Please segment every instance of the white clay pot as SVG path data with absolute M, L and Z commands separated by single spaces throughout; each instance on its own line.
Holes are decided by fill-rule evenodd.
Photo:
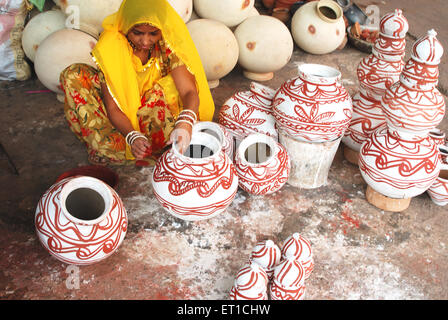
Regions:
M 273 17 L 264 15 L 258 15 L 246 19 L 235 29 L 234 33 L 240 47 L 238 62 L 243 69 L 244 76 L 255 81 L 266 81 L 272 79 L 275 72 L 283 68 L 290 60 L 293 52 L 294 44 L 290 31 L 281 21 Z
M 126 210 L 119 196 L 112 188 L 102 181 L 92 177 L 76 176 L 61 180 L 49 188 L 41 198 L 38 204 L 35 215 L 35 222 L 36 232 L 41 243 L 51 255 L 64 263 L 78 265 L 89 265 L 105 259 L 115 252 L 121 244 L 125 237 L 127 229 L 128 221 Z
M 72 22 L 71 28 L 78 29 L 88 33 L 97 39 L 103 30 L 102 24 L 104 19 L 108 16 L 118 11 L 123 0 L 98 0 L 94 1 L 88 0 L 53 0 L 61 9 Z M 79 25 L 76 21 L 79 17 Z
M 295 42 L 300 48 L 309 53 L 316 54 L 326 54 L 331 52 L 338 48 L 344 40 L 346 34 L 345 27 L 345 23 L 343 17 L 343 12 L 341 8 L 335 1 L 327 0 L 322 0 L 318 1 L 311 1 L 301 6 L 294 14 L 291 21 L 291 32 Z
M 251 14 L 254 7 L 255 0 L 233 0 L 221 1 L 199 0 L 194 0 L 194 9 L 197 14 L 202 18 L 215 20 L 224 23 L 226 26 L 231 27 L 237 26 Z
M 234 141 L 232 135 L 228 132 L 226 128 L 219 124 L 215 122 L 203 121 L 195 124 L 193 128 L 193 132 L 204 132 L 210 134 L 219 140 L 222 146 L 222 150 L 228 155 L 231 160 L 234 156 Z
M 431 199 L 436 205 L 440 206 L 444 206 L 448 204 L 448 164 L 443 163 L 439 175 L 431 186 L 427 191 Z
M 242 140 L 238 147 L 235 159 L 235 166 L 239 179 L 239 186 L 248 193 L 256 195 L 265 195 L 274 193 L 281 189 L 288 180 L 290 169 L 290 160 L 287 152 L 285 148 L 273 138 L 263 134 L 253 134 Z
M 359 160 L 359 167 L 362 175 L 367 184 L 375 191 L 389 198 L 396 199 L 409 199 L 425 192 L 433 183 L 439 174 L 441 163 L 438 147 L 429 137 L 423 138 L 412 135 L 406 135 L 397 131 L 389 129 L 385 126 L 372 134 L 363 144 L 360 151 Z
M 275 94 L 275 90 L 255 82 L 251 82 L 249 91 L 238 92 L 228 99 L 223 105 L 220 110 L 219 117 L 219 123 L 225 127 L 237 140 L 242 140 L 250 134 L 257 133 L 262 133 L 277 139 L 278 135 L 275 126 L 275 118 L 273 117 L 271 108 L 272 100 Z
M 168 0 L 168 1 L 173 8 L 180 16 L 185 23 L 187 23 L 190 19 L 192 15 L 193 9 L 193 0 Z
M 277 127 L 294 139 L 307 142 L 324 142 L 333 141 L 342 137 L 349 125 L 352 117 L 352 100 L 348 92 L 341 84 L 341 74 L 338 70 L 328 66 L 315 64 L 304 64 L 299 67 L 299 76 L 285 82 L 276 93 L 273 102 L 273 113 L 276 120 Z
M 59 80 L 61 72 L 67 67 L 75 63 L 84 63 L 96 68 L 96 65 L 90 54 L 97 41 L 94 37 L 82 31 L 71 29 L 63 29 L 53 33 L 43 40 L 36 53 L 34 64 L 35 71 L 38 78 L 44 86 L 61 96 L 63 95 Z
M 48 36 L 53 33 L 57 31 L 65 28 L 65 24 L 66 18 L 65 14 L 59 10 L 52 10 L 40 13 L 33 17 L 26 25 L 23 31 L 22 38 L 22 46 L 24 51 L 26 55 L 30 60 L 34 62 L 35 56 L 38 48 L 42 41 Z
M 266 271 L 267 275 L 268 275 L 269 279 L 272 279 L 274 272 L 274 267 L 281 262 L 281 251 L 279 247 L 271 240 L 267 240 L 265 241 L 261 241 L 256 244 L 251 253 L 250 257 L 250 261 L 257 264 Z
M 202 63 L 210 88 L 216 88 L 219 84 L 219 80 L 231 72 L 238 62 L 239 50 L 238 43 L 232 31 L 225 25 L 218 21 L 207 19 L 198 19 L 188 23 L 187 26 L 191 36 L 201 58 Z
M 250 262 L 239 270 L 236 277 L 234 285 L 231 289 L 229 294 L 230 300 L 267 300 L 268 298 L 267 294 L 268 284 L 268 276 L 266 272 L 257 263 Z
M 156 164 L 152 177 L 153 192 L 164 209 L 177 218 L 189 221 L 195 221 L 209 219 L 216 216 L 225 211 L 235 197 L 238 187 L 238 178 L 231 160 L 222 150 L 222 145 L 216 138 L 209 134 L 202 132 L 193 132 L 189 149 L 181 155 L 175 145 L 161 156 Z
M 288 259 L 289 258 L 298 260 L 304 268 L 305 274 L 305 280 L 309 278 L 314 268 L 314 262 L 311 244 L 310 241 L 298 233 L 294 233 L 294 234 L 285 240 L 281 248 L 282 258 Z
M 271 300 L 303 300 L 305 297 L 305 270 L 300 262 L 293 258 L 288 258 L 283 260 L 275 267 L 273 279 L 270 284 L 269 292 Z

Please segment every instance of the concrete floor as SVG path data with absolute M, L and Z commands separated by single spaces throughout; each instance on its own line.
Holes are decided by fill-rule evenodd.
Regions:
M 31 94 L 26 91 L 45 89 L 35 77 L 26 82 L 0 82 L 0 108 L 2 112 L 0 140 L 20 172 L 15 176 L 3 153 L 0 158 L 0 202 L 0 299 L 35 300 L 46 299 L 155 299 L 226 300 L 238 269 L 244 265 L 257 240 L 271 239 L 279 245 L 294 232 L 299 232 L 312 242 L 316 268 L 306 283 L 306 300 L 343 300 L 398 299 L 402 300 L 448 299 L 448 240 L 446 229 L 448 222 L 448 207 L 435 206 L 426 193 L 412 199 L 411 206 L 401 213 L 384 212 L 366 202 L 365 193 L 366 186 L 357 167 L 344 160 L 340 147 L 331 168 L 327 185 L 313 190 L 298 189 L 287 185 L 277 193 L 266 197 L 252 196 L 241 190 L 226 212 L 212 219 L 200 222 L 188 222 L 174 218 L 164 211 L 152 194 L 150 179 L 152 168 L 114 167 L 120 179 L 116 190 L 125 204 L 129 218 L 129 229 L 124 242 L 116 253 L 103 262 L 79 268 L 80 289 L 73 289 L 66 285 L 68 266 L 51 257 L 38 241 L 34 230 L 34 214 L 39 199 L 62 172 L 75 167 L 88 164 L 85 149 L 69 130 L 63 115 L 63 107 L 52 93 Z M 446 1 L 401 0 L 379 1 L 359 0 L 358 4 L 363 8 L 369 4 L 378 4 L 382 14 L 401 7 L 409 22 L 408 53 L 414 40 L 433 28 L 439 31 L 439 40 L 448 48 L 448 23 L 444 13 L 448 12 Z M 365 54 L 347 45 L 345 48 L 323 56 L 313 56 L 296 48 L 289 64 L 264 85 L 277 88 L 285 81 L 297 75 L 297 65 L 304 62 L 320 63 L 338 68 L 342 73 L 345 87 L 353 94 L 357 91 L 356 66 Z M 241 68 L 236 67 L 212 92 L 217 108 L 216 117 L 223 102 L 235 92 L 248 89 L 250 81 L 242 76 Z M 439 89 L 446 94 L 448 87 L 448 58 L 446 53 L 442 60 Z M 440 127 L 448 133 L 448 120 L 446 116 Z

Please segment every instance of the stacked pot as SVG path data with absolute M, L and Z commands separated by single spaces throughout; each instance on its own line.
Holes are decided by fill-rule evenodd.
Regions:
M 402 211 L 409 206 L 411 198 L 419 195 L 428 190 L 438 177 L 441 169 L 441 159 L 438 147 L 429 134 L 443 119 L 445 111 L 445 103 L 443 97 L 436 87 L 439 73 L 438 65 L 443 54 L 443 47 L 437 39 L 435 30 L 429 30 L 426 35 L 417 40 L 413 45 L 411 57 L 406 63 L 398 81 L 387 89 L 382 99 L 382 108 L 387 123 L 375 132 L 362 144 L 359 157 L 359 166 L 363 177 L 368 184 L 366 195 L 369 202 L 382 209 L 390 211 Z
M 234 286 L 230 289 L 230 300 L 303 300 L 305 297 L 305 280 L 309 278 L 314 268 L 314 261 L 312 252 L 311 243 L 299 233 L 295 233 L 283 242 L 281 249 L 271 240 L 260 241 L 253 249 L 249 258 L 249 261 L 237 274 Z
M 363 142 L 374 132 L 386 123 L 381 104 L 381 100 L 388 88 L 399 80 L 399 78 L 405 64 L 403 60 L 405 53 L 406 42 L 405 37 L 408 30 L 408 23 L 401 10 L 398 9 L 383 16 L 380 22 L 380 31 L 378 40 L 376 41 L 372 50 L 372 54 L 362 59 L 357 68 L 357 73 L 359 84 L 359 92 L 353 96 L 353 115 L 351 123 L 342 140 L 344 144 L 344 154 L 347 160 L 352 163 L 357 165 L 359 151 Z
M 264 15 L 260 15 L 254 6 L 255 0 L 234 0 L 224 1 L 194 0 L 194 9 L 198 17 L 186 24 L 199 52 L 211 89 L 219 85 L 219 80 L 232 71 L 238 63 L 244 70 L 243 74 L 248 78 L 256 81 L 264 81 L 272 79 L 274 73 L 284 67 L 289 61 L 292 55 L 294 43 L 289 29 L 278 19 Z

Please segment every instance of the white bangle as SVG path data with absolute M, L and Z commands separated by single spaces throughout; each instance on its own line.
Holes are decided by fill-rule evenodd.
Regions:
M 141 132 L 137 131 L 132 131 L 127 134 L 125 139 L 126 143 L 130 146 L 134 143 L 137 138 L 143 138 L 148 141 L 147 137 L 142 134 Z
M 192 126 L 193 128 L 193 123 L 190 122 L 192 121 L 184 120 L 181 119 L 176 121 L 175 125 L 176 127 L 178 123 L 186 123 Z
M 181 116 L 183 114 L 181 113 L 189 112 L 194 115 L 194 121 L 197 121 L 197 117 L 196 113 L 192 110 L 188 109 L 183 109 L 180 113 Z
M 185 117 L 186 118 L 191 120 L 192 124 L 195 124 L 196 120 L 197 119 L 195 119 L 191 116 L 187 114 L 180 114 L 178 118 L 179 120 L 183 120 L 181 118 Z

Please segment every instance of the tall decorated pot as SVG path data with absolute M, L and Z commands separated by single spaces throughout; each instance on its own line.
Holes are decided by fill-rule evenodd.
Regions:
M 234 31 L 239 47 L 239 54 L 238 63 L 243 69 L 243 75 L 247 78 L 256 81 L 265 81 L 270 80 L 274 77 L 274 73 L 284 67 L 290 60 L 293 53 L 294 46 L 294 42 L 290 32 L 286 25 L 278 19 L 267 15 L 257 15 L 248 18 L 241 23 Z
M 219 21 L 223 23 L 229 27 L 234 27 L 238 25 L 248 17 L 251 13 L 254 6 L 255 0 L 233 0 L 221 1 L 199 0 L 194 0 L 194 9 L 198 16 L 202 18 L 215 20 Z
M 35 224 L 36 232 L 40 241 L 50 254 L 64 263 L 78 265 L 89 265 L 103 260 L 110 256 L 118 249 L 125 237 L 127 230 L 128 220 L 125 208 L 119 196 L 112 188 L 102 181 L 93 177 L 81 176 L 75 176 L 60 180 L 49 188 L 40 199 L 35 214 Z
M 60 85 L 60 75 L 63 70 L 74 63 L 85 63 L 95 68 L 97 67 L 90 53 L 96 44 L 97 40 L 89 34 L 78 30 L 70 29 L 61 29 L 51 34 L 42 41 L 36 52 L 34 64 L 34 68 L 37 76 L 44 86 L 57 94 L 58 100 L 63 101 L 64 95 Z
M 331 141 L 342 137 L 350 122 L 352 115 L 352 100 L 348 92 L 341 84 L 341 74 L 338 70 L 328 66 L 315 64 L 304 64 L 299 67 L 299 76 L 287 81 L 280 87 L 275 96 L 273 102 L 273 113 L 276 120 L 277 127 L 294 139 L 309 142 L 322 142 Z
M 405 48 L 406 42 L 405 37 L 408 30 L 408 23 L 401 10 L 397 9 L 396 10 L 383 16 L 380 22 L 379 33 L 379 37 L 375 43 L 370 55 L 361 60 L 358 66 L 357 71 L 359 85 L 359 91 L 353 97 L 353 114 L 351 123 L 342 140 L 346 147 L 344 151 L 347 159 L 356 165 L 358 161 L 358 154 L 362 144 L 371 134 L 385 124 L 386 120 L 382 111 L 381 100 L 387 89 L 396 82 L 398 81 L 404 66 L 403 58 L 405 53 Z
M 268 288 L 268 275 L 262 267 L 255 263 L 251 262 L 247 264 L 238 271 L 234 284 L 231 289 L 229 296 L 230 300 L 268 300 L 268 296 L 267 292 Z
M 219 123 L 227 129 L 236 139 L 241 140 L 253 133 L 263 133 L 276 139 L 278 135 L 275 126 L 275 119 L 272 113 L 271 107 L 273 98 L 275 94 L 275 90 L 255 82 L 251 82 L 250 86 L 250 90 L 238 92 L 225 101 L 220 110 L 219 117 Z
M 309 53 L 316 54 L 326 54 L 332 52 L 340 46 L 344 40 L 346 34 L 342 8 L 334 1 L 329 0 L 322 0 L 318 1 L 312 1 L 301 6 L 294 14 L 291 21 L 291 31 L 294 41 L 300 48 Z
M 271 240 L 264 240 L 266 241 L 261 241 L 256 244 L 251 253 L 250 257 L 250 261 L 257 264 L 266 271 L 268 277 L 270 281 L 273 276 L 275 266 L 280 263 L 281 259 L 281 251 L 279 247 Z
M 224 152 L 218 140 L 210 134 L 202 132 L 193 132 L 189 148 L 184 154 L 180 153 L 176 145 L 162 155 L 155 166 L 152 178 L 153 191 L 157 199 L 167 212 L 178 218 L 189 221 L 195 221 L 207 219 L 214 217 L 225 211 L 235 197 L 238 187 L 238 178 L 231 160 Z
M 435 128 L 443 119 L 445 112 L 445 101 L 443 96 L 436 87 L 438 80 L 439 72 L 438 65 L 443 54 L 443 47 L 436 37 L 437 33 L 433 30 L 429 30 L 426 35 L 420 38 L 414 43 L 410 59 L 407 61 L 399 80 L 387 90 L 382 100 L 382 107 L 388 126 L 406 133 L 422 136 L 427 136 L 431 130 Z
M 219 21 L 208 19 L 196 19 L 186 24 L 200 56 L 210 88 L 214 88 L 218 86 L 221 79 L 233 70 L 237 63 L 239 55 L 239 50 L 238 43 L 232 31 L 226 25 Z
M 269 287 L 269 291 L 271 300 L 303 300 L 305 297 L 305 271 L 301 263 L 297 260 L 293 258 L 288 258 L 281 261 L 274 269 L 274 275 Z
M 359 166 L 362 175 L 369 187 L 378 193 L 389 198 L 396 199 L 409 199 L 425 192 L 433 183 L 439 174 L 441 162 L 437 145 L 429 137 L 423 138 L 418 136 L 406 134 L 384 126 L 374 133 L 364 142 L 360 151 Z
M 242 140 L 238 147 L 235 159 L 235 166 L 237 174 L 239 178 L 239 186 L 248 193 L 258 195 L 265 195 L 274 193 L 282 188 L 288 179 L 290 168 L 290 160 L 287 152 L 284 146 L 283 146 L 271 137 L 263 134 L 253 134 Z
M 294 234 L 285 240 L 283 244 L 281 249 L 282 257 L 286 259 L 294 259 L 301 263 L 304 268 L 305 274 L 305 279 L 309 278 L 314 268 L 314 262 L 311 244 L 310 241 L 298 233 L 294 233 Z

